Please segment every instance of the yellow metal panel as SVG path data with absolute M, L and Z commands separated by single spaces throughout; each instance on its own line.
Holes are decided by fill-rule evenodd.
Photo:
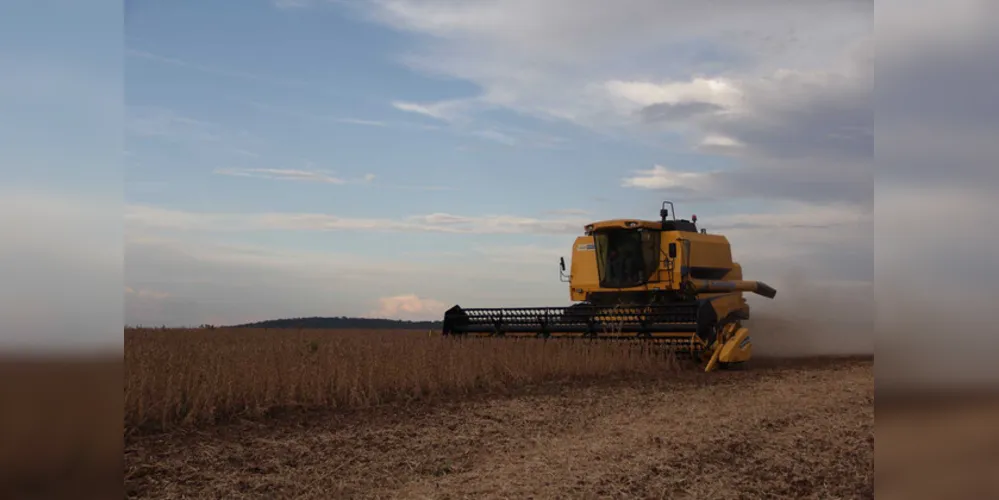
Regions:
M 750 359 L 752 351 L 752 346 L 749 335 L 749 330 L 744 327 L 738 330 L 733 337 L 726 342 L 720 350 L 718 361 L 722 363 L 734 363 L 746 361 Z
M 728 240 L 724 236 L 711 234 L 689 233 L 682 233 L 681 237 L 690 241 L 690 249 L 691 253 L 689 261 L 689 265 L 693 267 L 705 267 L 726 268 L 730 267 L 732 263 L 731 250 Z M 686 259 L 682 262 L 687 262 Z
M 711 302 L 712 307 L 716 313 L 716 317 L 720 320 L 724 319 L 730 314 L 738 310 L 743 309 L 748 310 L 748 305 L 741 293 L 733 293 L 721 294 Z
M 742 280 L 743 278 L 741 265 L 736 262 L 732 262 L 732 269 L 728 272 L 724 278 L 726 280 Z
M 596 254 L 593 236 L 581 236 L 576 238 L 572 251 L 570 274 L 570 298 L 574 301 L 581 301 L 586 299 L 586 293 L 599 289 Z

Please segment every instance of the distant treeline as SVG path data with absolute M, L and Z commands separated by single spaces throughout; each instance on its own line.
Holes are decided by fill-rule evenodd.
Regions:
M 312 317 L 308 318 L 296 318 L 269 320 L 235 326 L 239 328 L 284 328 L 307 329 L 439 329 L 443 326 L 441 321 L 416 321 L 344 317 Z

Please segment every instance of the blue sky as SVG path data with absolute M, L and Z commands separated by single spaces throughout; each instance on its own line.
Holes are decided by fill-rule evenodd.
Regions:
M 803 31 L 815 23 L 807 12 L 786 11 L 782 21 L 767 20 L 772 8 L 692 29 L 680 26 L 671 14 L 700 15 L 697 3 L 679 2 L 671 12 L 650 1 L 628 1 L 616 12 L 604 16 L 605 4 L 579 5 L 581 14 L 566 20 L 562 14 L 575 3 L 486 2 L 474 3 L 397 1 L 197 2 L 133 2 L 127 6 L 124 41 L 125 148 L 125 313 L 128 324 L 230 323 L 296 315 L 369 315 L 414 319 L 437 318 L 447 306 L 567 304 L 568 290 L 557 278 L 556 265 L 587 221 L 620 217 L 655 218 L 662 199 L 676 200 L 681 217 L 697 213 L 704 226 L 728 232 L 749 275 L 776 282 L 792 256 L 819 279 L 851 283 L 869 281 L 872 259 L 846 250 L 830 254 L 828 241 L 846 242 L 862 228 L 871 205 L 864 168 L 873 142 L 863 107 L 864 49 L 869 27 L 865 9 L 824 6 L 841 25 L 829 24 L 810 40 Z M 846 135 L 831 155 L 829 141 L 814 141 L 814 150 L 788 147 L 784 135 L 802 126 Z M 830 130 L 793 107 L 823 104 L 827 93 L 844 100 L 826 111 L 841 130 Z M 849 161 L 835 179 L 826 178 L 827 161 Z M 827 78 L 826 71 L 848 75 L 846 82 Z M 740 38 L 729 35 L 737 26 L 747 30 Z M 829 239 L 830 226 L 847 235 Z M 774 116 L 757 124 L 759 112 Z
M 587 221 L 618 217 L 656 217 L 662 199 L 675 200 L 681 216 L 698 215 L 702 226 L 728 235 L 747 275 L 781 287 L 807 280 L 841 288 L 851 296 L 872 286 L 873 142 L 871 4 L 822 1 L 799 7 L 768 0 L 703 5 L 692 0 L 558 1 L 348 0 L 213 2 L 176 1 L 79 4 L 56 0 L 6 4 L 0 22 L 3 171 L 3 211 L 11 215 L 0 229 L 12 235 L 0 260 L 17 277 L 48 276 L 7 295 L 5 314 L 29 325 L 36 302 L 86 312 L 97 332 L 110 317 L 145 325 L 227 324 L 287 316 L 354 315 L 415 319 L 438 318 L 448 306 L 568 304 L 568 292 L 555 267 Z M 124 302 L 101 309 L 79 301 L 98 280 L 124 290 Z M 97 241 L 122 241 L 122 247 L 101 249 Z

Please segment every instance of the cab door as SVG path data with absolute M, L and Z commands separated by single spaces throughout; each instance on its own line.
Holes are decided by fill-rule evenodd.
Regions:
M 592 236 L 579 236 L 574 243 L 570 267 L 570 296 L 572 301 L 584 301 L 588 293 L 599 289 L 599 281 L 597 265 L 596 245 Z

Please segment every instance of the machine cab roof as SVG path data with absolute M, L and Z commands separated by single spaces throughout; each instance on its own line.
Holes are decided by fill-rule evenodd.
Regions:
M 637 229 L 667 231 L 698 232 L 696 225 L 697 218 L 695 214 L 690 221 L 684 219 L 676 220 L 674 211 L 672 215 L 672 219 L 668 219 L 670 212 L 673 208 L 672 202 L 664 201 L 660 213 L 661 221 L 654 221 L 631 219 L 613 219 L 594 222 L 585 226 L 585 234 L 589 236 L 596 232 L 603 230 L 620 229 Z M 669 211 L 665 206 L 670 205 Z

